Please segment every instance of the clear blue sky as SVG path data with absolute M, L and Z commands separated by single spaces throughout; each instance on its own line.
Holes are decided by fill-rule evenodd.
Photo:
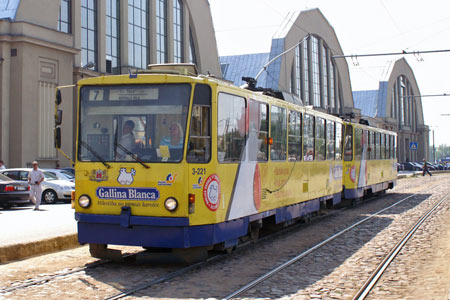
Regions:
M 269 52 L 272 38 L 288 12 L 315 8 L 319 8 L 334 29 L 345 54 L 358 54 L 432 50 L 450 49 L 450 0 L 340 0 L 209 0 L 216 32 L 219 56 L 242 54 Z M 450 53 L 439 53 L 437 54 L 424 54 L 417 58 L 411 54 L 405 57 L 413 70 L 422 95 L 450 93 Z M 376 89 L 382 73 L 389 61 L 401 58 L 401 56 L 384 56 L 380 57 L 359 58 L 355 66 L 351 59 L 347 60 L 350 71 L 353 90 Z M 422 97 L 425 123 L 435 130 L 435 144 L 450 144 L 450 116 L 442 116 L 442 114 L 450 114 L 450 97 Z

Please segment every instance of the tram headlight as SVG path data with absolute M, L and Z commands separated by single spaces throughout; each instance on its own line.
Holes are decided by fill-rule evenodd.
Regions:
M 178 203 L 176 199 L 171 197 L 169 198 L 167 198 L 164 203 L 165 207 L 167 210 L 172 212 L 176 210 L 178 206 Z
M 90 197 L 86 195 L 82 195 L 78 200 L 78 204 L 83 208 L 87 208 L 91 205 L 91 201 Z

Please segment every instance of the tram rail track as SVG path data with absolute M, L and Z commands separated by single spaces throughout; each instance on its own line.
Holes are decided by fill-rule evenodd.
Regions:
M 415 233 L 428 218 L 433 215 L 433 214 L 442 203 L 450 197 L 450 193 L 448 193 L 420 218 L 410 229 L 388 254 L 379 265 L 352 299 L 355 300 L 363 300 L 367 298 L 367 297 L 378 281 L 398 254 L 403 248 L 409 240 L 413 237 Z
M 134 294 L 139 291 L 143 290 L 152 286 L 175 278 L 211 263 L 220 259 L 226 258 L 229 254 L 223 254 L 215 257 L 211 257 L 208 261 L 189 266 L 189 267 L 174 271 L 150 280 L 146 283 L 140 284 L 112 296 L 108 297 L 104 299 L 119 299 Z M 88 268 L 99 266 L 109 262 L 107 261 L 103 262 L 96 262 L 89 266 L 77 268 L 66 272 L 45 277 L 32 282 L 25 283 L 23 284 L 5 288 L 0 290 L 0 294 L 10 292 L 46 282 L 75 273 L 84 271 Z M 275 237 L 275 236 L 284 234 L 304 224 L 298 224 L 261 238 L 257 241 L 260 242 Z M 339 212 L 340 210 L 332 211 L 325 215 L 319 216 L 313 219 L 311 223 L 318 221 L 323 218 L 329 217 Z M 400 201 L 404 201 L 425 191 L 421 191 L 409 196 Z M 243 249 L 247 244 L 253 244 L 249 242 L 241 246 L 238 250 Z M 425 190 L 431 189 L 429 187 Z M 393 207 L 391 206 L 385 209 Z
M 301 253 L 269 271 L 252 281 L 248 283 L 236 290 L 223 297 L 222 300 L 234 299 L 242 295 L 246 292 L 284 270 L 295 263 L 329 243 L 337 238 L 353 229 L 377 216 L 394 207 L 408 200 L 425 192 L 426 191 L 435 189 L 439 185 L 434 185 L 436 186 L 429 187 L 422 191 L 417 192 L 402 199 L 393 204 L 378 211 L 351 225 L 319 243 Z

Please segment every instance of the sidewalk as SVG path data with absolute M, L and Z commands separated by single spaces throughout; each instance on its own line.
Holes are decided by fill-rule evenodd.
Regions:
M 14 207 L 8 210 L 0 209 L 0 263 L 40 254 L 78 246 L 76 234 L 76 222 L 74 218 L 74 211 L 69 204 L 55 204 L 51 205 L 40 205 L 41 211 L 33 211 L 34 206 Z

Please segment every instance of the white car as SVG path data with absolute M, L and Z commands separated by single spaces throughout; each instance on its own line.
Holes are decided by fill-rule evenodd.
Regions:
M 48 172 L 54 175 L 59 179 L 62 180 L 66 180 L 71 182 L 75 182 L 75 176 L 71 173 L 65 170 L 61 169 L 42 169 L 44 172 Z
M 43 191 L 42 196 L 42 201 L 49 204 L 56 203 L 58 200 L 63 201 L 70 201 L 72 192 L 75 190 L 75 183 L 65 180 L 61 180 L 51 173 L 43 170 L 45 178 L 41 185 Z M 3 174 L 15 180 L 24 181 L 28 181 L 28 174 L 33 169 L 29 168 L 13 168 L 9 169 L 0 170 L 0 174 Z

